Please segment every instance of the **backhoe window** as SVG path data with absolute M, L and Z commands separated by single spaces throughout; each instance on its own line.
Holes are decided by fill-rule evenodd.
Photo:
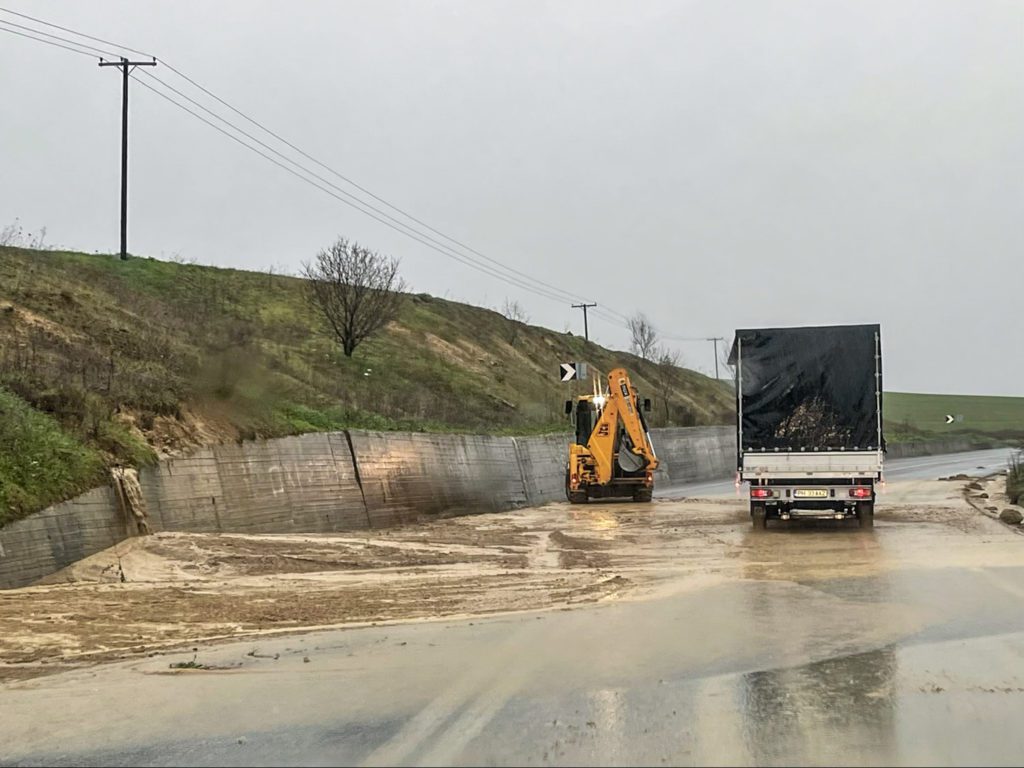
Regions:
M 577 405 L 576 416 L 576 443 L 580 445 L 587 445 L 594 426 L 594 408 L 591 402 L 584 400 L 580 400 Z

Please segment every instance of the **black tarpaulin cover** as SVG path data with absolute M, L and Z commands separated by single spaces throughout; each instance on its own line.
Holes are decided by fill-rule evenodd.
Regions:
M 876 399 L 876 347 L 880 351 L 880 325 L 858 325 L 744 330 L 737 330 L 730 357 L 732 366 L 739 364 L 741 380 L 738 395 L 738 407 L 742 406 L 741 450 L 867 450 L 879 447 L 877 408 L 881 402 L 881 395 Z M 877 389 L 881 391 L 881 362 L 879 358 Z

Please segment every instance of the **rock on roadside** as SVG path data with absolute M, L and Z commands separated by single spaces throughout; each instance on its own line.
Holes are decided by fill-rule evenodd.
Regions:
M 1006 508 L 1000 513 L 999 517 L 1001 521 L 1010 525 L 1019 525 L 1024 519 L 1024 515 L 1018 510 L 1010 508 Z

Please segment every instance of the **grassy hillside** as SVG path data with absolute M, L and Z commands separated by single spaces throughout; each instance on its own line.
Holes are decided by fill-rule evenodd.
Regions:
M 104 466 L 99 452 L 86 446 L 64 431 L 54 418 L 36 411 L 18 397 L 0 389 L 0 492 L 0 527 L 23 510 L 41 507 L 64 499 L 86 486 L 102 482 Z
M 926 394 L 886 392 L 884 397 L 883 408 L 887 434 L 891 434 L 894 439 L 906 439 L 918 436 L 970 436 L 1014 439 L 1024 435 L 1024 398 L 1014 397 Z M 944 422 L 947 414 L 962 418 L 948 425 Z
M 509 322 L 498 313 L 421 294 L 408 297 L 399 320 L 348 359 L 343 356 L 305 300 L 302 282 L 295 278 L 137 258 L 124 262 L 110 256 L 0 248 L 0 439 L 15 429 L 22 443 L 3 442 L 5 458 L 0 461 L 0 517 L 22 514 L 94 485 L 104 466 L 117 462 L 138 465 L 206 443 L 354 427 L 362 428 L 524 433 L 564 429 L 563 403 L 573 390 L 555 377 L 558 362 L 582 359 L 601 371 L 625 364 L 643 394 L 654 399 L 653 426 L 731 423 L 732 397 L 724 386 L 686 369 L 663 369 L 624 353 L 610 351 L 576 336 L 524 325 L 512 345 Z M 33 460 L 53 479 L 45 489 L 25 473 Z M 31 450 L 7 451 L 7 445 L 35 445 Z

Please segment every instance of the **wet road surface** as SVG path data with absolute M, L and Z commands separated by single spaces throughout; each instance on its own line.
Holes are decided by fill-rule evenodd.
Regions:
M 934 479 L 959 473 L 965 473 L 982 475 L 1005 469 L 1011 450 L 1004 448 L 945 455 L 928 456 L 896 460 L 886 462 L 884 475 L 886 482 L 910 479 Z M 656 496 L 664 498 L 675 498 L 681 496 L 701 496 L 735 493 L 735 479 L 724 479 L 713 481 L 668 485 L 656 488 Z
M 0 764 L 368 764 L 859 764 L 1020 764 L 1024 743 L 1024 537 L 956 500 L 956 485 L 923 479 L 976 470 L 984 461 L 974 454 L 890 473 L 874 532 L 836 525 L 805 525 L 753 531 L 727 503 L 713 528 L 722 567 L 698 567 L 640 596 L 574 609 L 341 630 L 201 648 L 194 652 L 77 671 L 0 687 Z M 195 659 L 208 668 L 173 672 L 168 665 Z

